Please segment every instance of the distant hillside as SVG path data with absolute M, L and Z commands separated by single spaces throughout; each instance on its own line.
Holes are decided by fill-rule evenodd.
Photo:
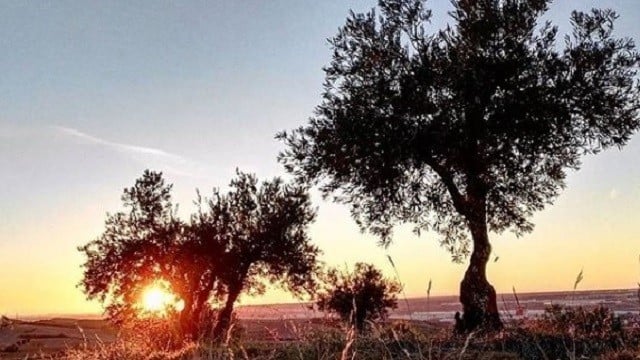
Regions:
M 602 304 L 615 311 L 621 312 L 630 311 L 637 312 L 640 308 L 640 300 L 638 296 L 638 289 L 619 289 L 615 290 L 595 290 L 579 291 L 547 292 L 517 293 L 518 302 L 528 310 L 542 311 L 550 304 L 559 304 L 571 306 L 584 306 L 591 307 Z M 323 317 L 323 313 L 313 310 L 309 302 L 269 304 L 259 305 L 244 305 L 238 306 L 237 311 L 239 318 L 248 319 L 267 319 Z M 451 295 L 449 296 L 441 296 L 410 298 L 398 298 L 398 308 L 390 314 L 394 317 L 407 317 L 414 313 L 436 312 L 441 313 L 453 313 L 462 310 L 457 296 Z M 56 323 L 64 323 L 95 320 L 100 320 L 104 317 L 100 314 L 44 314 L 40 315 L 19 316 L 17 320 L 28 321 L 39 321 L 55 319 Z M 515 311 L 517 305 L 515 296 L 511 293 L 498 294 L 498 306 L 501 311 Z

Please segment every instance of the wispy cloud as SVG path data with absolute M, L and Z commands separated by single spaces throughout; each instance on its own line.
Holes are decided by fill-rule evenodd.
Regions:
M 53 126 L 54 130 L 62 134 L 87 143 L 103 146 L 119 152 L 134 160 L 144 163 L 146 165 L 154 168 L 159 167 L 159 170 L 171 172 L 179 175 L 199 178 L 206 176 L 208 172 L 207 166 L 191 159 L 156 148 L 127 144 L 107 140 L 83 132 L 76 129 L 62 126 Z

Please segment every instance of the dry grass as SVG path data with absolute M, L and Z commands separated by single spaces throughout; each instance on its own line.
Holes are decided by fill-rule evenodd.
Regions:
M 133 360 L 216 360 L 231 359 L 286 360 L 317 359 L 321 360 L 374 359 L 550 359 L 640 359 L 640 318 L 624 323 L 611 312 L 601 307 L 589 310 L 556 306 L 548 309 L 544 316 L 536 320 L 510 321 L 503 332 L 495 334 L 475 334 L 464 337 L 455 337 L 449 328 L 437 327 L 426 322 L 404 321 L 382 323 L 369 323 L 368 331 L 361 333 L 334 320 L 279 320 L 241 321 L 235 324 L 227 342 L 215 345 L 205 340 L 198 343 L 184 343 L 173 338 L 170 324 L 143 324 L 120 330 L 116 338 L 106 341 L 96 338 L 96 331 L 103 330 L 99 323 L 91 324 L 92 328 L 70 328 L 73 324 L 53 323 L 41 324 L 51 336 L 58 334 L 69 345 L 50 353 L 0 353 L 0 359 Z M 33 342 L 49 340 L 35 336 Z M 72 344 L 69 339 L 80 339 Z
M 334 360 L 361 359 L 365 360 L 382 359 L 587 359 L 595 358 L 610 359 L 640 359 L 640 327 L 623 328 L 610 311 L 599 307 L 592 311 L 554 307 L 541 319 L 513 324 L 500 333 L 488 335 L 474 334 L 464 337 L 454 337 L 449 330 L 417 326 L 417 322 L 401 322 L 382 324 L 371 324 L 367 333 L 357 333 L 355 329 L 332 324 L 322 326 L 291 322 L 288 326 L 297 339 L 284 341 L 260 341 L 232 337 L 226 344 L 216 345 L 205 342 L 197 344 L 189 343 L 172 350 L 150 347 L 148 343 L 132 341 L 121 339 L 111 344 L 87 348 L 71 349 L 64 354 L 68 360 L 175 360 L 269 359 L 298 360 L 305 359 Z

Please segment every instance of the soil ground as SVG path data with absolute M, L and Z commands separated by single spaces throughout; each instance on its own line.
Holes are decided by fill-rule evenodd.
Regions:
M 42 320 L 20 321 L 3 318 L 0 328 L 0 359 L 24 359 L 28 355 L 31 360 L 45 354 L 50 358 L 54 358 L 69 348 L 98 346 L 103 343 L 110 343 L 116 339 L 117 333 L 106 321 L 98 319 L 55 318 Z M 247 306 L 238 308 L 239 326 L 243 339 L 254 342 L 291 341 L 299 338 L 300 334 L 311 329 L 321 329 L 330 319 L 322 318 L 322 313 L 312 312 L 306 304 L 283 304 L 279 305 Z M 620 314 L 637 313 L 639 308 L 637 289 L 631 290 L 595 291 L 571 293 L 552 293 L 518 294 L 518 303 L 525 308 L 528 313 L 534 315 L 550 304 L 558 304 L 591 307 L 598 305 L 604 305 Z M 433 297 L 429 299 L 411 299 L 399 301 L 399 308 L 392 313 L 392 318 L 409 321 L 426 331 L 438 328 L 447 328 L 452 326 L 453 313 L 460 309 L 456 297 Z M 505 313 L 512 313 L 517 306 L 514 294 L 499 295 L 499 306 L 504 312 L 502 317 L 506 319 Z

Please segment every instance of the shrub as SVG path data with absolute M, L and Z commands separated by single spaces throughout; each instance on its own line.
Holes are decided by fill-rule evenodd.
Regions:
M 401 289 L 401 285 L 397 282 L 383 277 L 382 272 L 370 264 L 357 263 L 353 272 L 341 272 L 333 267 L 323 276 L 323 289 L 318 292 L 316 304 L 320 310 L 336 313 L 341 319 L 353 325 L 359 330 L 363 330 L 366 322 L 386 318 L 388 314 L 388 309 L 393 309 L 397 307 L 397 295 Z
M 615 352 L 629 346 L 636 346 L 636 341 L 627 335 L 620 319 L 611 311 L 605 307 L 601 306 L 588 310 L 581 307 L 575 308 L 554 305 L 547 308 L 541 318 L 527 322 L 520 327 L 505 333 L 503 339 L 495 346 L 500 346 L 505 350 L 516 352 L 524 359 L 536 359 L 541 357 L 551 359 L 578 358 L 582 357 L 591 358 L 607 353 Z
M 611 341 L 615 342 L 624 339 L 624 333 L 621 320 L 614 313 L 604 306 L 598 306 L 590 311 L 580 307 L 574 309 L 558 305 L 554 305 L 547 308 L 538 323 L 556 333 L 567 334 L 576 339 L 588 339 L 592 341 Z

